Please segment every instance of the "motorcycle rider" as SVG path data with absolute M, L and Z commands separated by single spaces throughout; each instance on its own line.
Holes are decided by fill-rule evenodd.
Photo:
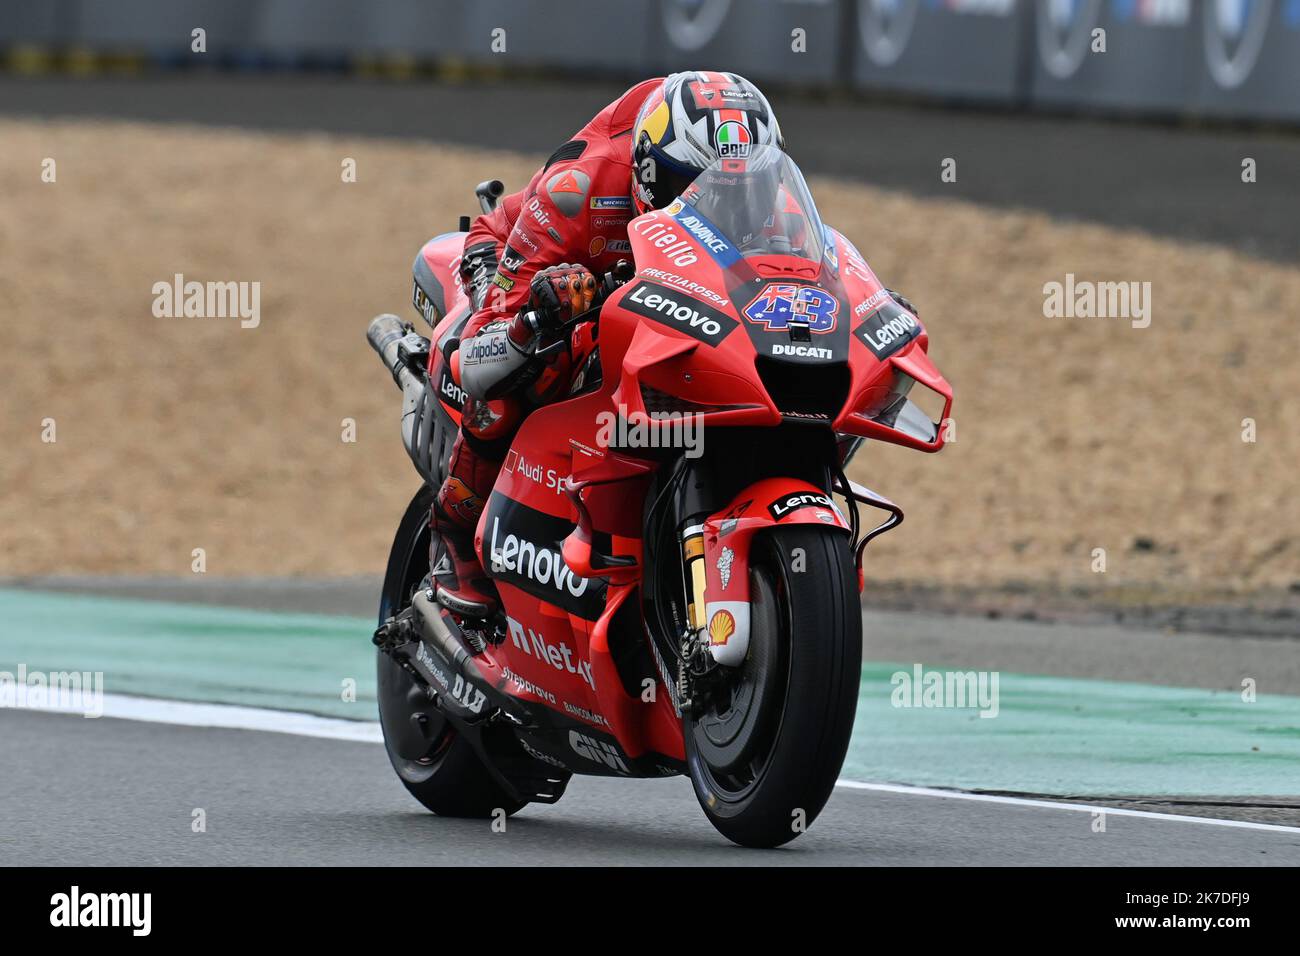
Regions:
M 719 157 L 744 157 L 755 144 L 785 148 L 779 126 L 765 96 L 751 83 L 733 72 L 681 72 L 633 86 L 555 151 L 522 191 L 505 197 L 492 213 L 478 217 L 467 236 L 460 271 L 474 310 L 462 331 L 452 370 L 469 396 L 462 411 L 462 424 L 431 517 L 435 538 L 430 564 L 438 601 L 453 611 L 486 618 L 498 604 L 493 584 L 484 574 L 473 546 L 473 533 L 515 432 L 530 409 L 562 397 L 576 369 L 581 379 L 583 360 L 593 360 L 591 326 L 579 326 L 568 338 L 568 348 L 537 355 L 539 339 L 593 305 L 599 275 L 630 254 L 627 226 L 633 217 L 666 206 Z

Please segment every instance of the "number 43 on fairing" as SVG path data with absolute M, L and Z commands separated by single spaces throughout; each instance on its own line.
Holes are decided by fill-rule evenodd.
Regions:
M 766 286 L 744 309 L 744 315 L 751 322 L 763 325 L 767 331 L 786 331 L 792 319 L 797 322 L 806 322 L 811 333 L 827 333 L 834 330 L 840 303 L 835 296 L 816 286 L 791 283 L 773 283 Z

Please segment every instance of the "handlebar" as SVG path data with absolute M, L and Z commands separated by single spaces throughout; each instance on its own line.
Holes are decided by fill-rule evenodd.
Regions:
M 608 297 L 624 284 L 632 279 L 635 274 L 632 264 L 625 260 L 619 260 L 612 269 L 604 274 L 596 291 L 592 306 L 583 312 L 576 315 L 556 329 L 557 333 L 567 331 L 584 321 L 593 321 L 598 318 L 600 310 Z M 529 313 L 525 320 L 533 321 L 536 313 Z
M 634 267 L 626 260 L 619 260 L 611 270 L 605 273 L 594 297 L 592 306 L 556 327 L 546 330 L 546 334 L 555 336 L 555 340 L 548 345 L 537 350 L 536 356 L 545 356 L 566 346 L 566 334 L 581 323 L 597 320 L 602 307 L 607 298 L 635 275 Z M 534 309 L 519 313 L 522 319 L 538 334 L 542 333 L 541 317 Z
M 489 214 L 494 211 L 500 198 L 504 192 L 504 185 L 502 181 L 493 179 L 482 182 L 475 188 L 475 193 L 478 198 L 483 214 Z

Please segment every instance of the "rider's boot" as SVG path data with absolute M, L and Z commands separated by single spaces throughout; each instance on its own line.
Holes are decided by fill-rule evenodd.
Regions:
M 443 509 L 441 495 L 431 512 L 431 527 L 434 533 L 431 539 L 430 564 L 436 599 L 438 603 L 452 611 L 469 617 L 486 619 L 492 616 L 499 606 L 499 598 L 494 584 L 486 575 L 473 545 L 474 529 L 449 517 Z

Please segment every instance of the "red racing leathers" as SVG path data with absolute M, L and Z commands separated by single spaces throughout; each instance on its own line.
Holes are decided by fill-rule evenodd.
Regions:
M 497 333 L 530 302 L 530 284 L 540 270 L 565 262 L 584 266 L 598 277 L 631 254 L 626 228 L 634 213 L 632 201 L 632 131 L 641 105 L 663 81 L 655 78 L 636 85 L 604 109 L 553 154 L 522 191 L 506 196 L 492 213 L 478 217 L 467 236 L 461 271 L 476 310 L 463 328 L 455 370 L 470 395 L 433 519 L 443 532 L 474 528 L 515 431 L 529 409 L 560 397 L 584 352 L 580 344 L 539 366 L 522 370 L 502 365 L 502 387 L 484 388 L 481 367 L 470 377 L 463 373 L 477 351 L 470 338 Z M 462 591 L 466 584 L 461 563 L 470 559 L 463 545 L 452 548 Z

